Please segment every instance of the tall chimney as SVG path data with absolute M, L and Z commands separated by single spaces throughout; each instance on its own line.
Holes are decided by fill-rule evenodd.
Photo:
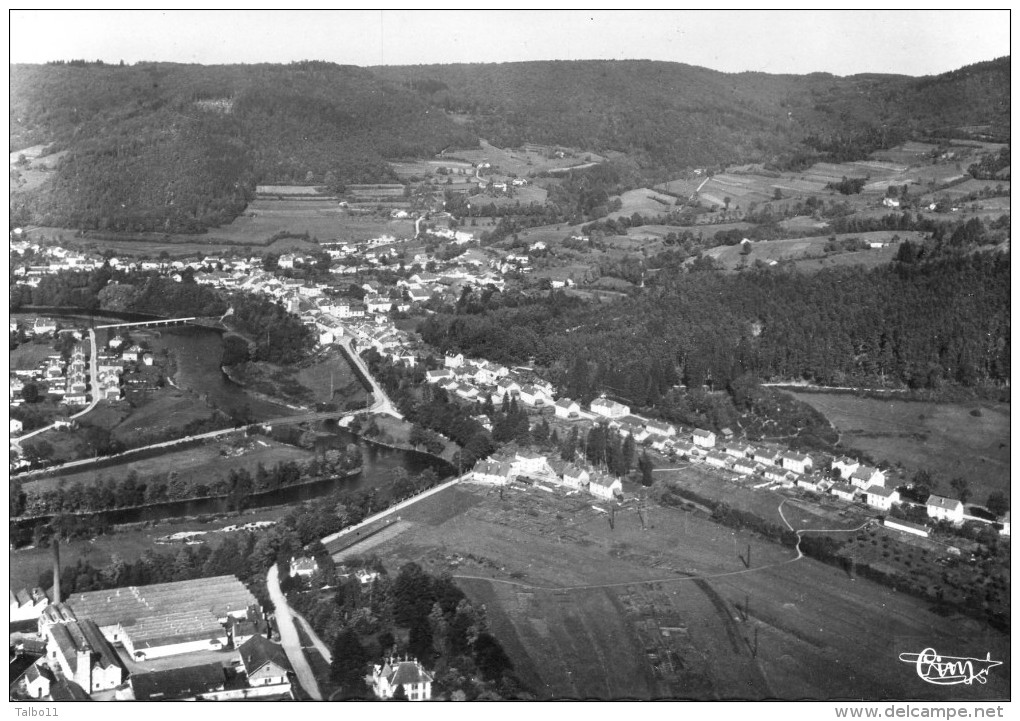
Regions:
M 60 583 L 60 565 L 59 542 L 55 537 L 52 541 L 53 555 L 53 604 L 61 602 Z

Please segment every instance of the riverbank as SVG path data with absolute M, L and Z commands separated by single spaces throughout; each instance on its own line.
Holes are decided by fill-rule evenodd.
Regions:
M 363 423 L 362 428 L 367 427 L 372 419 L 380 431 L 378 436 L 365 435 L 364 430 L 358 432 L 348 429 L 360 438 L 368 442 L 395 449 L 411 451 L 431 456 L 451 464 L 456 460 L 455 456 L 462 449 L 459 445 L 448 439 L 441 437 L 444 442 L 444 450 L 438 455 L 434 454 L 410 444 L 409 440 L 413 424 L 405 420 L 395 418 L 385 414 L 367 416 Z

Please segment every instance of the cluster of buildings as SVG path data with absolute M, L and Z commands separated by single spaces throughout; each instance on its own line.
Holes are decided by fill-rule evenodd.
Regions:
M 442 388 L 452 395 L 469 402 L 484 402 L 490 399 L 495 406 L 501 404 L 505 398 L 511 398 L 528 407 L 540 410 L 554 405 L 555 387 L 540 379 L 529 369 L 510 369 L 490 361 L 465 359 L 462 354 L 444 357 L 444 368 L 426 372 L 426 382 Z
M 81 344 L 76 344 L 71 353 L 70 358 L 66 360 L 59 354 L 50 355 L 35 368 L 26 370 L 12 370 L 9 374 L 9 405 L 18 406 L 24 403 L 24 389 L 27 384 L 32 383 L 40 395 L 50 395 L 60 398 L 62 403 L 70 406 L 85 405 L 89 402 L 88 385 L 88 359 Z M 82 337 L 81 331 L 72 331 L 79 341 Z M 11 321 L 12 328 L 16 326 L 16 321 Z
M 39 656 L 12 687 L 12 696 L 45 700 L 68 691 L 98 700 L 291 698 L 290 665 L 281 647 L 264 638 L 265 624 L 258 602 L 238 579 L 230 575 L 179 582 L 127 587 L 73 594 L 67 600 L 54 602 L 37 588 L 30 594 L 11 594 L 11 618 L 36 619 Z M 172 660 L 155 664 L 160 670 L 149 668 L 152 659 Z
M 602 470 L 593 468 L 582 463 L 570 463 L 557 459 L 550 460 L 544 455 L 525 450 L 518 450 L 511 455 L 496 455 L 478 462 L 472 470 L 470 479 L 477 482 L 501 486 L 514 482 L 541 486 L 544 482 L 572 490 L 586 492 L 601 500 L 612 500 L 622 495 L 622 480 Z

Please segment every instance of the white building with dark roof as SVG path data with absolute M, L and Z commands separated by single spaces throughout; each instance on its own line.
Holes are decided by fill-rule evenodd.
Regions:
M 383 664 L 373 666 L 372 685 L 374 693 L 380 699 L 391 699 L 398 688 L 402 688 L 405 696 L 410 701 L 423 701 L 431 699 L 431 687 L 434 677 L 416 660 L 401 660 L 389 658 Z
M 945 520 L 955 524 L 959 524 L 963 522 L 964 506 L 962 502 L 956 499 L 952 499 L 932 494 L 928 498 L 926 502 L 926 508 L 929 517 L 938 520 Z

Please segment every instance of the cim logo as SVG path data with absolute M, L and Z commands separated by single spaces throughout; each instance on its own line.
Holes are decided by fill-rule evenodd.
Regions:
M 1002 665 L 1002 661 L 995 661 L 990 658 L 990 653 L 986 654 L 986 659 L 963 657 L 941 656 L 932 648 L 927 648 L 919 653 L 901 653 L 898 659 L 904 662 L 914 664 L 918 676 L 926 682 L 937 685 L 955 685 L 960 684 L 971 685 L 974 681 L 985 685 L 990 669 Z

